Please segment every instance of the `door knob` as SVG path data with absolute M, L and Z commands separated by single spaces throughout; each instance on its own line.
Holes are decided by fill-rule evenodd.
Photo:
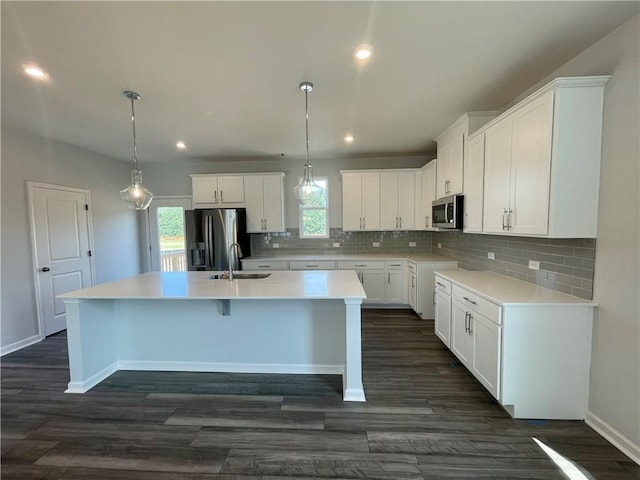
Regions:
M 49 272 L 50 270 L 50 268 L 48 267 L 44 267 L 40 270 L 43 272 Z

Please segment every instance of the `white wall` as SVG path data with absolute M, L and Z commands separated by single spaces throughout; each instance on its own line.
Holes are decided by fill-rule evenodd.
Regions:
M 1 275 L 2 279 L 1 304 L 1 346 L 5 347 L 38 334 L 32 256 L 26 180 L 76 187 L 90 190 L 95 244 L 93 248 L 96 267 L 96 281 L 100 283 L 137 274 L 141 269 L 139 246 L 140 240 L 138 213 L 128 209 L 120 199 L 119 193 L 130 181 L 131 164 L 66 144 L 49 140 L 10 128 L 2 125 L 1 204 Z
M 590 423 L 601 428 L 640 463 L 640 257 L 639 214 L 640 202 L 639 189 L 640 139 L 639 110 L 640 104 L 639 17 L 635 16 L 560 68 L 538 85 L 558 76 L 612 74 L 605 90 L 605 99 L 598 237 L 596 243 L 594 287 L 594 299 L 599 305 L 594 331 L 589 402 Z
M 276 159 L 278 160 L 210 162 L 179 162 L 168 164 L 154 164 L 144 168 L 145 185 L 157 195 L 191 195 L 191 180 L 188 175 L 192 173 L 238 173 L 261 172 L 285 172 L 285 196 L 286 228 L 298 228 L 298 204 L 292 191 L 303 172 L 304 160 Z M 423 156 L 411 156 L 409 157 L 382 157 L 351 159 L 316 159 L 312 161 L 315 176 L 327 176 L 329 183 L 329 225 L 333 228 L 342 227 L 342 187 L 340 169 L 413 168 L 420 167 L 427 163 L 431 157 Z

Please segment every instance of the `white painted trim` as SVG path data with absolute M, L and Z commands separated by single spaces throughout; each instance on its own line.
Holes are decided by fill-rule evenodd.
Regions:
M 585 421 L 586 423 L 626 455 L 630 457 L 635 462 L 640 466 L 640 445 L 634 443 L 623 434 L 619 432 L 602 419 L 590 411 L 587 411 Z
M 75 382 L 71 381 L 68 383 L 68 387 L 65 393 L 72 393 L 81 394 L 86 392 L 108 377 L 114 373 L 118 370 L 118 363 L 114 362 L 99 372 L 98 372 L 86 380 L 82 382 Z
M 38 330 L 37 335 L 41 341 L 44 337 L 45 328 L 40 303 L 41 299 L 40 278 L 36 267 L 38 263 L 37 261 L 36 240 L 34 203 L 33 194 L 34 188 L 43 188 L 84 194 L 86 203 L 89 207 L 87 214 L 87 224 L 89 248 L 92 253 L 90 259 L 90 272 L 91 286 L 96 285 L 95 246 L 93 231 L 92 208 L 90 190 L 73 187 L 31 181 L 27 181 L 28 204 L 30 219 L 31 247 L 32 251 L 31 262 L 31 266 L 34 277 L 34 288 L 36 296 L 36 309 L 38 324 Z
M 349 401 L 366 402 L 365 394 L 363 389 L 356 389 L 350 388 L 352 389 L 345 389 L 343 396 L 343 401 Z
M 218 372 L 235 373 L 263 373 L 267 374 L 271 373 L 290 374 L 330 374 L 343 375 L 344 371 L 344 365 L 325 365 L 303 364 L 255 364 L 233 363 L 190 362 L 168 361 L 126 361 L 118 361 L 118 370 L 164 371 Z
M 41 335 L 38 334 L 27 338 L 13 343 L 0 348 L 0 356 L 3 356 L 34 344 L 40 342 L 45 338 Z

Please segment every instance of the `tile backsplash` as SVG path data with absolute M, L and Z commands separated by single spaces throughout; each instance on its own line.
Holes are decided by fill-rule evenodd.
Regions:
M 359 254 L 412 252 L 427 253 L 431 251 L 431 232 L 414 231 L 358 232 L 350 232 L 335 228 L 331 228 L 329 238 L 299 238 L 299 229 L 289 229 L 284 233 L 251 234 L 251 249 L 252 255 L 278 255 L 355 253 Z M 374 242 L 380 243 L 378 247 L 373 246 Z M 333 247 L 334 243 L 338 243 L 340 247 Z M 410 247 L 409 243 L 415 243 L 415 247 Z
M 464 234 L 460 232 L 434 232 L 432 236 L 432 253 L 456 259 L 460 267 L 472 270 L 489 270 L 500 274 L 587 299 L 592 299 L 595 250 L 595 239 L 552 239 L 488 235 Z M 529 260 L 540 262 L 540 270 L 533 270 L 528 267 Z M 495 261 L 488 258 L 488 252 L 495 253 Z

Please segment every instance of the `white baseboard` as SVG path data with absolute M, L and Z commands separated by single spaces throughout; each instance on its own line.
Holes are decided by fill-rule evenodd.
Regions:
M 43 337 L 38 334 L 27 338 L 6 346 L 0 348 L 0 357 L 5 355 L 16 351 L 42 341 L 44 337 Z
M 351 389 L 347 388 L 344 392 L 343 399 L 345 401 L 362 402 L 366 402 L 365 394 L 363 389 L 355 389 L 351 388 Z
M 171 371 L 214 372 L 241 373 L 258 373 L 305 374 L 331 374 L 342 375 L 344 372 L 344 365 L 289 364 L 254 364 L 232 363 L 191 362 L 163 361 L 118 361 L 118 369 L 123 370 Z
M 633 443 L 632 441 L 612 427 L 601 418 L 587 410 L 585 422 L 601 435 L 625 454 L 630 457 L 633 461 L 640 465 L 640 445 Z
M 118 365 L 116 361 L 99 372 L 95 374 L 86 380 L 81 382 L 76 382 L 70 381 L 68 384 L 68 388 L 64 393 L 84 393 L 86 392 L 99 383 L 118 370 Z

